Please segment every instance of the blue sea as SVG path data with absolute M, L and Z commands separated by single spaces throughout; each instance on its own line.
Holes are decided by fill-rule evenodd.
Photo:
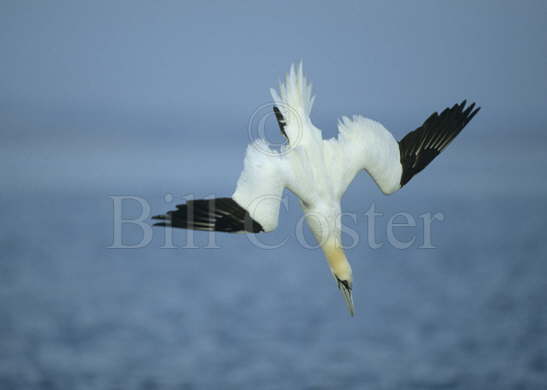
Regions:
M 279 231 L 259 238 L 275 249 L 260 249 L 245 235 L 216 234 L 212 245 L 208 233 L 197 232 L 190 239 L 184 230 L 173 231 L 173 248 L 165 248 L 164 229 L 154 227 L 152 240 L 140 249 L 114 248 L 114 196 L 135 196 L 150 204 L 150 215 L 165 212 L 185 196 L 230 195 L 240 170 L 244 145 L 236 142 L 222 145 L 196 144 L 182 153 L 176 142 L 161 144 L 138 138 L 122 143 L 81 140 L 68 147 L 49 141 L 3 146 L 4 185 L 1 196 L 0 323 L 0 389 L 133 389 L 543 389 L 547 388 L 547 188 L 544 175 L 547 166 L 543 144 L 526 141 L 516 135 L 497 138 L 465 135 L 398 193 L 385 198 L 365 174 L 358 177 L 343 200 L 344 210 L 357 216 L 351 226 L 359 235 L 358 243 L 346 236 L 351 247 L 346 252 L 353 266 L 356 316 L 351 319 L 320 250 L 301 245 L 294 230 L 301 216 L 296 199 L 288 194 L 288 207 L 282 209 Z M 387 243 L 386 226 L 391 215 L 404 211 L 415 217 L 417 227 L 400 227 L 395 232 L 400 240 L 416 239 L 407 249 L 398 249 Z M 373 203 L 379 213 L 375 235 L 384 245 L 376 249 L 368 245 L 366 212 Z M 443 220 L 432 223 L 432 249 L 419 248 L 424 240 L 421 214 L 442 212 Z M 143 237 L 142 227 L 124 223 L 123 245 L 138 244 Z M 122 217 L 135 220 L 143 210 L 137 201 L 125 201 Z M 204 147 L 216 160 L 203 160 Z M 174 197 L 170 203 L 164 199 L 167 193 Z M 313 244 L 307 229 L 303 236 Z

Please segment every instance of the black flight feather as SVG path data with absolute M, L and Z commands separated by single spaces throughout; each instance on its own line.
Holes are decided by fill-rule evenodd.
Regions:
M 212 199 L 191 200 L 184 204 L 176 205 L 177 209 L 170 211 L 163 215 L 158 215 L 151 218 L 164 221 L 153 224 L 155 226 L 167 226 L 186 229 L 227 232 L 245 232 L 257 233 L 263 231 L 262 226 L 250 217 L 249 213 L 231 198 L 218 198 Z
M 461 131 L 480 109 L 480 107 L 475 109 L 475 102 L 466 108 L 466 99 L 460 104 L 456 104 L 450 108 L 446 108 L 440 115 L 436 112 L 431 115 L 420 127 L 406 135 L 399 143 L 400 155 L 400 159 L 403 169 L 400 183 L 402 187 L 415 175 L 427 166 Z
M 289 140 L 285 130 L 286 125 L 286 121 L 284 117 L 277 106 L 273 106 L 273 110 L 281 132 L 288 142 Z

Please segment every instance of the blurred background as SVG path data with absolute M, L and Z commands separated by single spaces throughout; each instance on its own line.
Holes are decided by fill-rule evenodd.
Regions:
M 266 2 L 106 1 L 5 1 L 0 2 L 0 211 L 0 389 L 544 389 L 547 385 L 547 221 L 545 171 L 547 167 L 547 3 L 543 1 L 409 1 Z M 447 150 L 400 192 L 385 198 L 364 173 L 354 181 L 343 201 L 345 210 L 359 216 L 351 226 L 362 238 L 347 253 L 354 270 L 355 318 L 350 318 L 320 251 L 303 248 L 293 230 L 302 213 L 292 194 L 282 212 L 279 231 L 260 238 L 267 243 L 287 242 L 277 249 L 265 250 L 254 246 L 245 235 L 215 235 L 217 249 L 205 248 L 211 237 L 198 231 L 193 237 L 197 248 L 188 248 L 186 231 L 173 231 L 173 249 L 164 248 L 164 230 L 155 228 L 152 242 L 140 249 L 113 249 L 113 196 L 136 196 L 148 203 L 154 215 L 169 210 L 185 196 L 230 195 L 241 170 L 250 119 L 259 107 L 270 102 L 268 89 L 277 85 L 291 63 L 301 60 L 318 96 L 311 117 L 328 138 L 336 135 L 336 118 L 356 112 L 380 121 L 399 138 L 420 125 L 429 114 L 467 98 L 483 109 Z M 401 241 L 416 235 L 416 242 L 404 251 L 386 244 L 376 249 L 368 247 L 366 212 L 374 204 L 378 212 L 377 239 L 384 242 L 388 217 L 401 210 L 416 216 L 418 227 L 395 230 Z M 445 220 L 432 224 L 432 249 L 423 249 L 421 213 L 442 213 Z M 138 244 L 144 234 L 138 226 L 126 224 L 122 235 L 125 244 Z M 125 201 L 122 216 L 136 219 L 143 209 L 137 201 Z M 271 116 L 267 121 L 268 137 L 280 137 Z

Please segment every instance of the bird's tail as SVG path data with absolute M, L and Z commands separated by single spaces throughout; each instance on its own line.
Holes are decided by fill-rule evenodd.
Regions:
M 312 94 L 312 85 L 307 80 L 303 72 L 303 65 L 301 61 L 297 66 L 291 65 L 289 72 L 286 76 L 285 81 L 279 84 L 279 92 L 272 88 L 270 91 L 273 100 L 285 119 L 287 126 L 298 125 L 297 120 L 301 123 L 308 120 L 315 98 Z

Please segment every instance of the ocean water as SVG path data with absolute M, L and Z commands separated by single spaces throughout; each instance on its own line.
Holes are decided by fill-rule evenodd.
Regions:
M 0 12 L 0 390 L 363 390 L 547 390 L 547 72 L 547 1 L 263 1 L 257 2 L 137 1 L 2 1 Z M 276 232 L 257 236 L 237 235 L 173 232 L 172 245 L 165 239 L 166 230 L 154 227 L 150 242 L 138 248 L 114 248 L 114 196 L 134 196 L 123 204 L 123 217 L 136 218 L 147 204 L 146 217 L 167 211 L 186 196 L 230 196 L 238 177 L 247 143 L 262 132 L 269 140 L 283 141 L 271 110 L 268 87 L 275 86 L 292 64 L 301 60 L 318 96 L 311 118 L 327 137 L 336 135 L 336 117 L 358 113 L 380 120 L 399 139 L 433 112 L 467 98 L 483 108 L 451 146 L 401 191 L 386 198 L 364 173 L 353 182 L 342 202 L 350 232 L 344 236 L 353 270 L 356 317 L 350 317 L 321 252 L 302 242 L 312 243 L 309 231 L 300 229 L 301 210 L 290 193 Z M 401 211 L 414 219 L 416 226 L 394 228 L 398 240 L 415 240 L 403 250 L 387 243 L 389 219 Z M 124 224 L 123 243 L 137 244 L 144 232 L 135 224 Z M 372 247 L 366 212 L 373 206 L 379 214 L 374 232 L 382 247 Z M 431 249 L 424 248 L 423 215 L 443 215 L 431 225 Z
M 320 251 L 300 245 L 294 230 L 301 214 L 293 197 L 289 197 L 289 209 L 282 211 L 279 231 L 262 239 L 272 245 L 286 239 L 285 245 L 269 250 L 259 248 L 245 235 L 216 234 L 213 246 L 207 233 L 194 233 L 194 248 L 189 248 L 185 231 L 174 231 L 172 249 L 164 248 L 164 230 L 155 228 L 151 243 L 136 249 L 109 249 L 113 241 L 113 195 L 134 195 L 149 202 L 152 214 L 166 211 L 184 193 L 229 195 L 239 170 L 241 147 L 226 147 L 226 174 L 217 168 L 224 154 L 218 149 L 217 164 L 204 162 L 197 170 L 194 161 L 199 161 L 200 147 L 183 157 L 142 143 L 140 151 L 95 151 L 91 145 L 83 157 L 73 150 L 52 149 L 50 158 L 31 149 L 24 161 L 17 159 L 19 150 L 4 149 L 4 161 L 20 164 L 1 195 L 0 326 L 0 389 L 400 389 L 547 389 L 547 266 L 545 158 L 541 145 L 519 143 L 518 139 L 498 140 L 495 146 L 485 137 L 478 144 L 469 138 L 445 153 L 398 194 L 384 198 L 365 175 L 358 178 L 344 199 L 344 209 L 358 216 L 352 226 L 361 240 L 346 252 L 354 268 L 355 318 L 350 318 Z M 387 219 L 402 210 L 416 217 L 417 228 L 398 228 L 400 240 L 416 235 L 416 242 L 404 250 L 386 244 L 376 249 L 368 247 L 365 211 L 373 204 L 382 214 L 377 227 L 377 239 L 384 242 Z M 445 220 L 432 223 L 432 249 L 422 249 L 421 213 L 442 213 Z M 138 227 L 126 225 L 123 236 L 125 243 L 139 243 L 142 233 Z M 123 216 L 137 217 L 141 207 L 128 201 Z M 163 200 L 167 191 L 177 195 L 172 203 Z M 13 165 L 3 166 L 3 173 L 13 172 Z

